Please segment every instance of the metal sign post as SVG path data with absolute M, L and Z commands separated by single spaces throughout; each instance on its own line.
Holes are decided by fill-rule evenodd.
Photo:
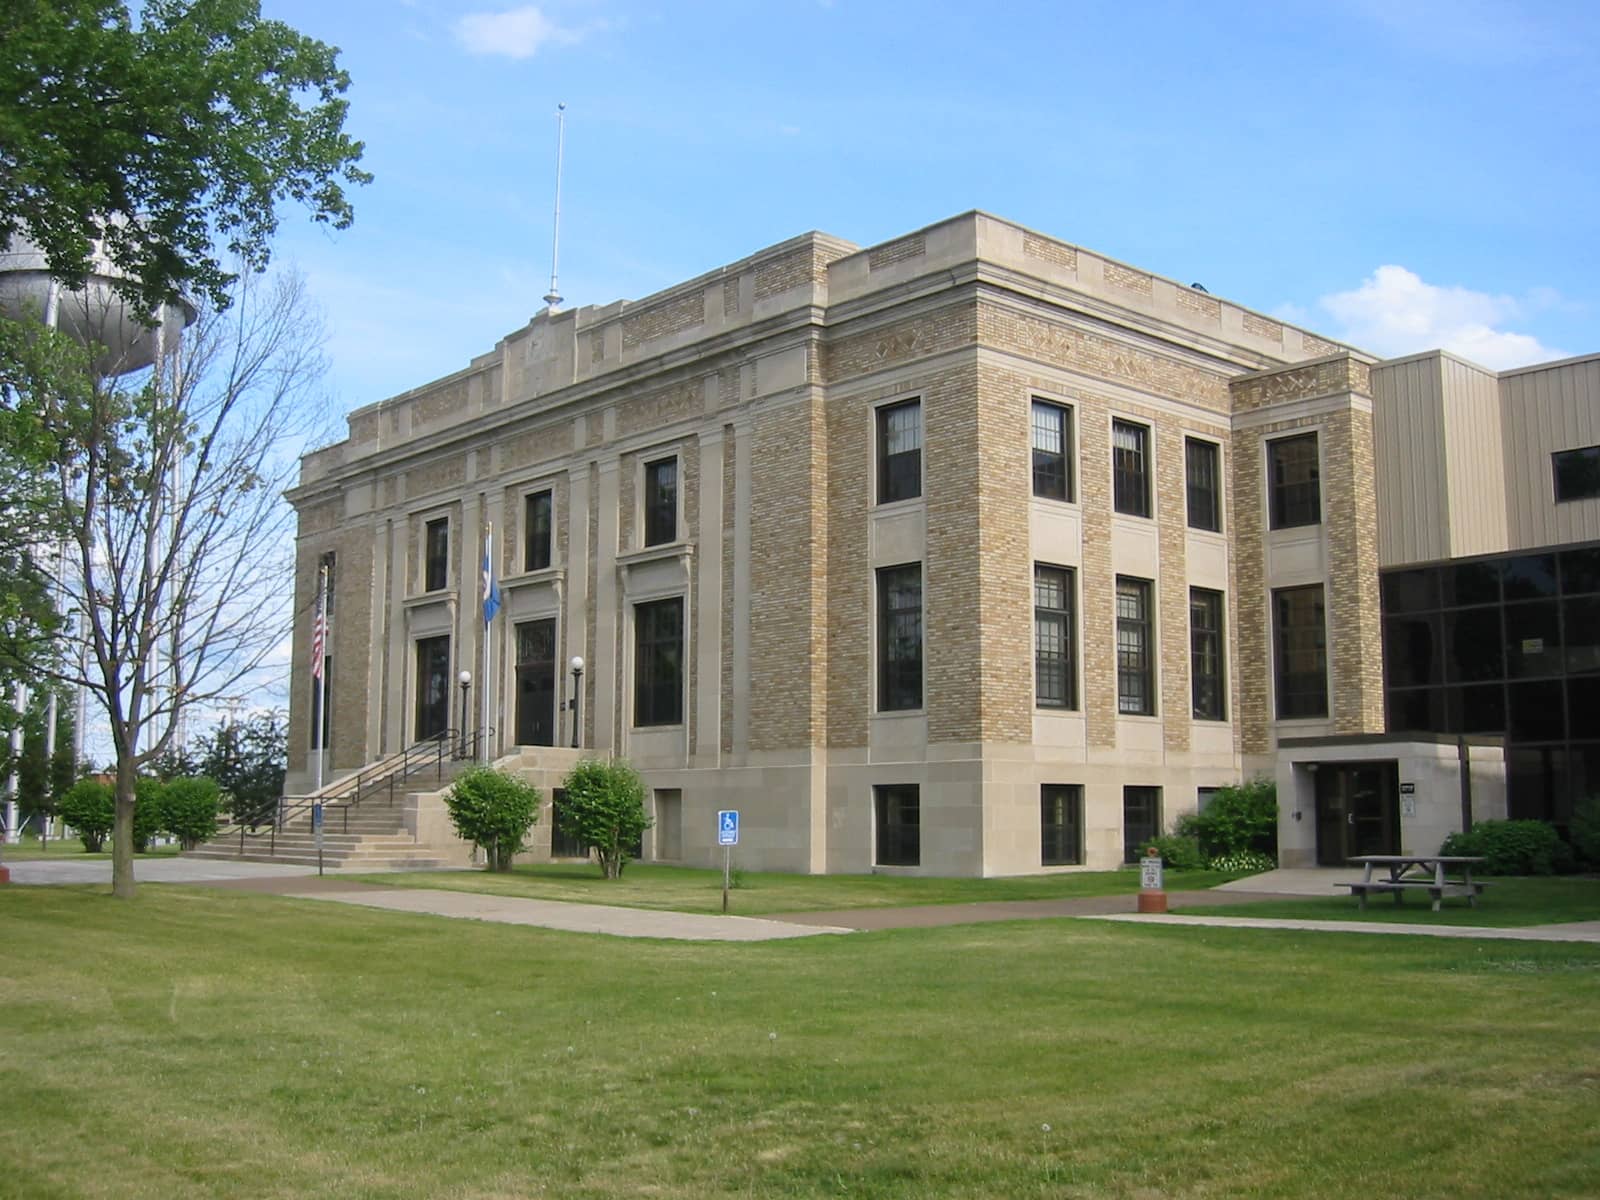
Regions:
M 318 874 L 320 878 L 323 874 L 324 824 L 324 805 L 320 802 L 315 802 L 312 807 L 312 826 L 314 834 L 318 863 Z
M 739 814 L 737 810 L 724 810 L 718 812 L 718 842 L 724 849 L 724 865 L 722 899 L 722 911 L 725 916 L 729 910 L 729 892 L 731 868 L 731 849 L 739 842 Z
M 1141 888 L 1138 896 L 1137 911 L 1141 913 L 1164 913 L 1168 911 L 1164 882 L 1163 862 L 1158 849 L 1152 846 L 1146 849 L 1144 857 L 1140 860 L 1141 876 Z

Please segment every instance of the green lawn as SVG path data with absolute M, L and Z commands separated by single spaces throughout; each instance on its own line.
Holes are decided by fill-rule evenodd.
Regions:
M 1592 1197 L 1599 1193 L 1600 947 L 1040 921 L 740 944 L 646 942 L 399 914 L 202 888 L 148 885 L 126 906 L 91 888 L 0 888 L 0 1197 L 182 1200 L 186 1196 L 505 1199 L 513 1197 L 1111 1197 Z
M 1359 910 L 1357 900 L 1342 888 L 1337 895 L 1302 900 L 1264 901 L 1258 904 L 1221 906 L 1192 905 L 1173 908 L 1186 914 L 1358 921 L 1510 927 L 1585 921 L 1600 921 L 1600 878 L 1591 876 L 1492 878 L 1475 908 L 1464 898 L 1445 898 L 1438 914 L 1431 911 L 1431 900 L 1424 894 L 1410 894 L 1398 905 L 1387 895 L 1369 897 L 1365 913 Z
M 1107 872 L 1073 873 L 994 879 L 912 877 L 884 875 L 806 875 L 742 872 L 739 885 L 730 892 L 730 912 L 748 915 L 861 908 L 1050 899 L 1135 893 L 1140 889 L 1137 869 Z M 377 874 L 359 877 L 384 886 L 447 889 L 552 900 L 691 912 L 721 912 L 721 871 L 630 863 L 619 880 L 606 881 L 595 866 L 579 864 L 536 864 L 516 867 L 512 872 L 500 874 L 479 870 Z M 1205 889 L 1238 876 L 1206 871 L 1167 873 L 1168 890 Z

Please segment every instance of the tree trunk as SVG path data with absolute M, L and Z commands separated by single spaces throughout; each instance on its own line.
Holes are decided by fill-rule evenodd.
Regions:
M 133 831 L 136 796 L 136 779 L 132 764 L 118 757 L 115 810 L 112 843 L 112 896 L 121 899 L 133 899 L 137 893 L 133 867 L 134 845 Z

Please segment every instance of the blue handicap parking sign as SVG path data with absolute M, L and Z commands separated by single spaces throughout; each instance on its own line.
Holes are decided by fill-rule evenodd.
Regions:
M 718 813 L 719 845 L 729 846 L 738 844 L 739 838 L 739 815 L 737 810 L 725 810 Z

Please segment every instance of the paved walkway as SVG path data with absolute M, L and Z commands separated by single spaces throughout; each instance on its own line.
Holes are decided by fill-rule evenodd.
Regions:
M 134 873 L 139 882 L 197 883 L 224 880 L 278 878 L 316 874 L 316 867 L 220 860 L 185 859 L 181 857 L 136 859 Z M 18 861 L 5 859 L 12 883 L 26 885 L 71 884 L 111 884 L 112 867 L 109 859 L 72 858 L 65 855 L 61 860 L 31 859 Z

